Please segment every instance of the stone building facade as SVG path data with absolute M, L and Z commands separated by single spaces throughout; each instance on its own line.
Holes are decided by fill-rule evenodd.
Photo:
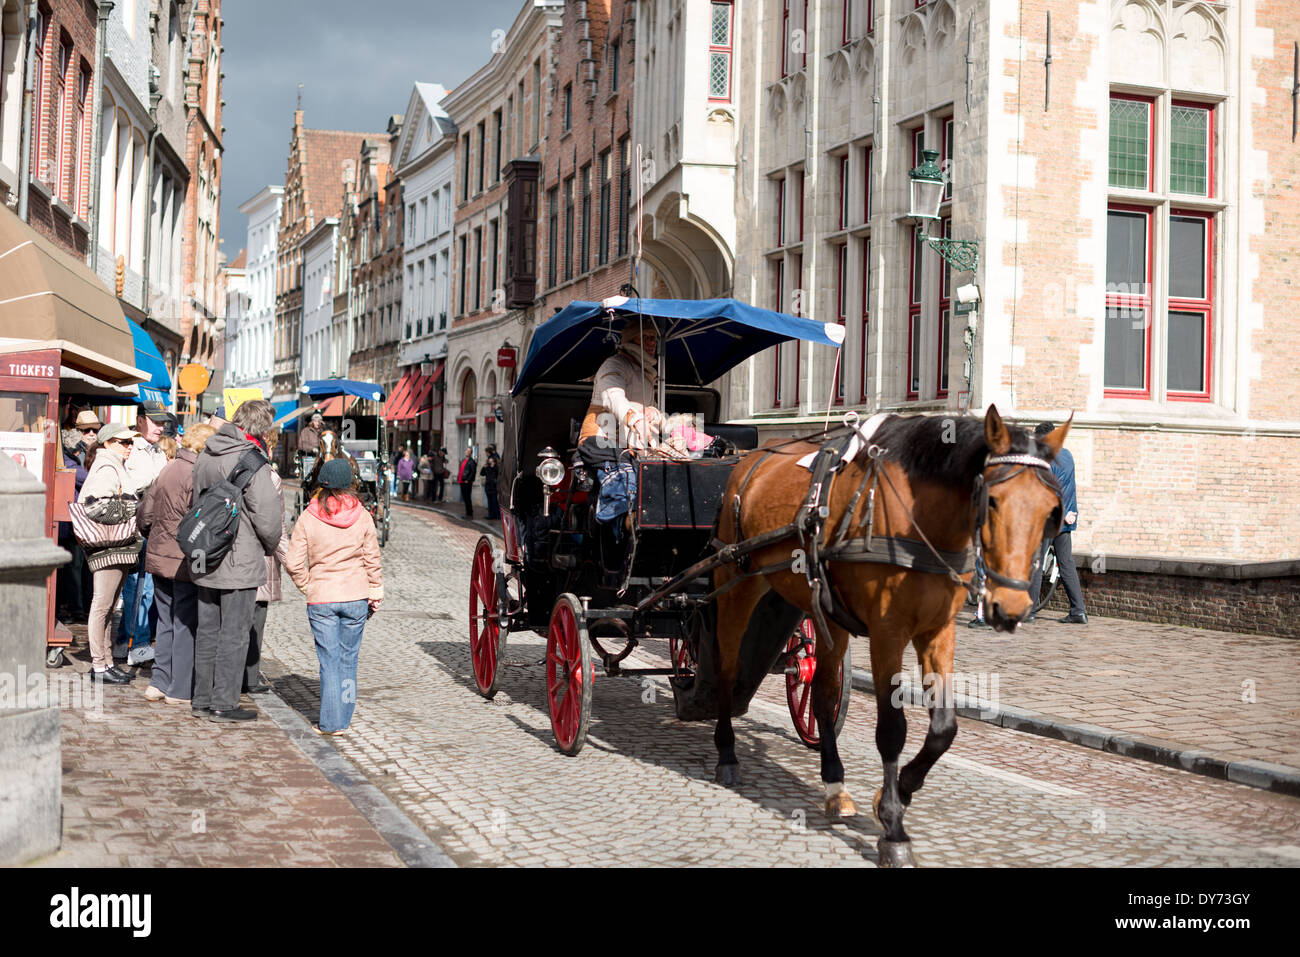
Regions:
M 1290 192 L 1300 161 L 1290 143 L 1291 46 L 1285 29 L 1300 21 L 1297 0 L 1234 4 L 1151 0 L 1003 5 L 954 0 L 850 2 L 767 0 L 744 5 L 739 34 L 742 83 L 736 291 L 741 298 L 848 327 L 840 362 L 825 347 L 772 349 L 729 377 L 730 415 L 777 435 L 822 423 L 827 410 L 984 411 L 990 404 L 1026 423 L 1075 415 L 1069 445 L 1076 459 L 1081 521 L 1074 548 L 1094 561 L 1136 556 L 1243 561 L 1293 558 L 1300 525 L 1300 473 L 1290 466 L 1300 438 L 1297 379 L 1284 367 L 1299 335 L 1291 318 L 1298 293 L 1286 266 L 1300 214 Z M 979 242 L 979 268 L 963 272 L 945 265 L 908 218 L 908 171 L 931 147 L 951 180 L 934 234 Z M 957 289 L 974 284 L 983 296 L 976 314 L 958 316 Z
M 232 387 L 261 388 L 264 398 L 273 395 L 272 374 L 274 358 L 276 254 L 283 189 L 278 186 L 267 186 L 239 206 L 240 213 L 248 218 L 244 265 L 247 305 L 237 327 L 228 318 L 225 334 L 227 353 L 227 384 Z
M 403 227 L 402 187 L 389 162 L 404 120 L 399 113 L 390 117 L 387 134 L 365 139 L 358 154 L 358 175 L 353 226 L 351 234 L 352 346 L 348 367 L 350 377 L 381 385 L 391 395 L 398 378 L 398 353 L 402 326 Z M 369 411 L 376 415 L 382 410 L 377 407 Z

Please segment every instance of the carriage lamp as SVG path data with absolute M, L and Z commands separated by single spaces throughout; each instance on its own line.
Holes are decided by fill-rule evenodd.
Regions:
M 564 467 L 553 447 L 547 446 L 538 455 L 542 460 L 534 472 L 543 484 L 544 500 L 544 516 L 549 516 L 549 501 L 554 488 L 560 484 L 563 480 L 565 472 Z
M 928 235 L 929 224 L 940 220 L 939 209 L 943 201 L 946 186 L 944 174 L 937 164 L 938 151 L 933 149 L 923 149 L 921 164 L 909 171 L 911 203 L 908 216 L 916 222 L 920 237 L 932 248 L 955 270 L 975 272 L 978 267 L 978 241 L 956 240 L 941 236 L 933 237 Z

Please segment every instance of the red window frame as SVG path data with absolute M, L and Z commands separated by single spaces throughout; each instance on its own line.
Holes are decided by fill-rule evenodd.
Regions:
M 924 126 L 913 129 L 911 134 L 912 156 L 912 160 L 911 167 L 914 168 L 922 163 L 922 152 L 924 148 L 924 139 L 925 133 Z
M 787 177 L 781 177 L 778 181 L 778 204 L 777 227 L 777 246 L 782 248 L 785 244 L 785 213 Z M 781 311 L 779 307 L 777 311 Z
M 781 408 L 782 351 L 780 342 L 774 347 L 773 408 Z M 782 257 L 776 260 L 776 272 L 775 311 L 783 313 L 785 309 L 784 294 L 784 258 Z
M 732 73 L 734 30 L 734 6 L 731 0 L 711 0 L 710 7 L 710 33 L 709 60 L 710 78 L 713 55 L 726 55 L 727 65 L 727 92 L 725 96 L 715 96 L 711 94 L 708 98 L 710 102 L 730 102 L 732 98 Z M 728 10 L 728 29 L 726 46 L 713 43 L 712 28 L 712 14 L 715 6 L 726 6 Z
M 908 317 L 907 382 L 906 396 L 908 400 L 919 399 L 920 378 L 917 360 L 917 341 L 921 316 L 923 295 L 923 274 L 919 257 L 919 229 L 912 226 L 910 247 L 908 285 Z
M 1148 123 L 1147 184 L 1145 192 L 1155 192 L 1154 161 L 1156 138 L 1155 120 L 1156 110 L 1156 99 L 1153 97 L 1110 91 L 1109 100 L 1124 100 L 1145 103 L 1148 108 Z M 1109 134 L 1106 142 L 1109 148 Z M 1107 187 L 1119 189 L 1124 187 Z
M 803 40 L 802 63 L 802 68 L 806 68 L 809 41 L 807 25 L 808 21 L 808 8 L 810 0 L 803 0 L 803 18 L 802 22 Z
M 849 42 L 851 33 L 851 9 L 855 0 L 842 0 L 842 30 L 841 45 L 845 45 Z
M 1207 211 L 1183 209 L 1170 209 L 1170 216 L 1199 219 L 1205 221 L 1204 274 L 1203 298 L 1189 298 L 1169 296 L 1166 309 L 1166 384 L 1168 380 L 1167 364 L 1169 329 L 1168 312 L 1196 313 L 1203 317 L 1203 390 L 1198 392 L 1166 390 L 1166 397 L 1171 400 L 1208 402 L 1212 401 L 1212 379 L 1214 296 L 1213 269 L 1215 241 L 1214 233 L 1215 214 Z
M 58 127 L 55 139 L 56 179 L 54 191 L 54 195 L 66 203 L 69 199 L 68 169 L 68 142 L 70 103 L 68 75 L 73 66 L 73 48 L 71 39 L 61 36 L 58 51 L 57 103 L 56 120 Z
M 945 183 L 944 200 L 949 202 L 952 198 L 953 192 L 951 173 L 953 158 L 953 141 L 954 123 L 953 116 L 949 115 L 940 120 L 942 131 L 942 148 L 941 157 Z
M 74 206 L 78 215 L 84 218 L 88 211 L 88 168 L 93 160 L 84 155 L 90 143 L 90 113 L 87 109 L 90 84 L 90 70 L 84 64 L 79 72 L 78 100 L 76 181 L 74 185 Z
M 1156 210 L 1150 207 L 1127 204 L 1112 203 L 1107 206 L 1108 210 L 1140 213 L 1146 217 L 1146 241 L 1147 248 L 1144 283 L 1145 292 L 1135 294 L 1122 294 L 1106 289 L 1105 308 L 1107 313 L 1112 309 L 1141 310 L 1145 313 L 1144 328 L 1144 339 L 1143 386 L 1137 390 L 1103 386 L 1103 397 L 1149 399 L 1151 395 L 1151 333 L 1153 301 L 1152 292 L 1152 264 L 1154 257 L 1154 239 L 1153 220 Z M 1103 345 L 1103 381 L 1105 374 Z M 1103 315 L 1103 322 L 1109 317 Z
M 874 32 L 874 0 L 866 0 L 866 11 L 867 23 L 864 35 L 872 35 Z
M 862 283 L 861 348 L 861 401 L 866 403 L 868 396 L 868 340 L 870 305 L 869 294 L 870 290 L 871 240 L 868 236 L 863 239 Z
M 838 229 L 845 229 L 848 223 L 849 157 L 847 153 L 839 157 L 839 178 L 840 200 L 839 206 Z
M 34 67 L 34 107 L 35 121 L 33 125 L 35 129 L 32 147 L 32 167 L 36 179 L 46 182 L 41 161 L 46 142 L 46 125 L 48 114 L 45 108 L 44 98 L 46 94 L 45 71 L 45 47 L 49 31 L 49 20 L 52 13 L 41 3 L 37 11 L 35 60 Z
M 949 336 L 951 320 L 951 268 L 945 265 L 940 272 L 940 292 L 937 316 L 937 347 L 936 398 L 945 398 L 948 394 L 948 378 Z M 951 217 L 946 217 L 941 220 L 942 235 L 946 238 L 951 237 Z
M 1196 101 L 1172 99 L 1170 108 L 1177 107 L 1200 109 L 1207 111 L 1207 140 L 1206 145 L 1207 167 L 1207 191 L 1203 196 L 1208 199 L 1217 197 L 1217 191 L 1215 155 L 1216 143 L 1215 133 L 1216 113 L 1216 105 Z M 1199 195 L 1198 194 L 1181 194 L 1177 195 Z M 1172 150 L 1172 132 L 1170 147 Z
M 837 247 L 837 322 L 842 327 L 847 328 L 847 289 L 848 245 L 847 241 Z M 832 401 L 833 405 L 843 405 L 845 400 L 843 376 L 843 342 L 836 353 Z
M 797 408 L 800 401 L 801 344 L 802 340 L 795 338 L 794 345 L 795 349 L 792 405 Z M 799 308 L 791 311 L 796 315 L 804 318 L 805 312 L 803 305 L 802 285 L 803 275 L 803 256 L 797 253 L 794 257 L 796 285 L 794 290 L 799 293 Z
M 870 222 L 872 213 L 872 199 L 873 145 L 863 146 L 864 160 L 864 224 Z
M 782 79 L 789 75 L 788 64 L 788 56 L 790 43 L 789 22 L 789 14 L 790 0 L 783 0 L 782 19 L 780 69 Z
M 796 173 L 798 178 L 799 228 L 798 240 L 801 244 L 804 240 L 805 228 L 805 173 L 801 170 Z

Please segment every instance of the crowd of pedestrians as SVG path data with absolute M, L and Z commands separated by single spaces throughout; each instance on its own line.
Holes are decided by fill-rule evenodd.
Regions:
M 60 573 L 59 606 L 66 617 L 86 616 L 94 681 L 125 686 L 134 680 L 133 668 L 152 662 L 146 699 L 189 707 L 194 716 L 227 723 L 253 720 L 258 712 L 240 706 L 240 695 L 271 690 L 261 671 L 262 640 L 270 602 L 281 601 L 283 567 L 308 600 L 308 620 L 320 660 L 321 733 L 336 734 L 347 728 L 355 706 L 357 660 L 365 622 L 378 609 L 383 596 L 381 559 L 373 519 L 355 495 L 353 470 L 347 460 L 333 460 L 322 467 L 320 488 L 289 535 L 281 480 L 271 462 L 277 438 L 272 404 L 261 399 L 242 402 L 230 419 L 192 425 L 178 437 L 178 420 L 157 403 L 143 403 L 134 428 L 121 423 L 101 424 L 93 411 L 79 411 L 62 434 L 65 468 L 76 471 L 76 513 L 58 535 L 75 559 Z M 195 528 L 222 539 L 211 551 L 186 546 L 199 535 Z M 120 606 L 120 642 L 114 646 L 110 622 Z M 408 448 L 405 483 L 414 483 L 416 463 Z

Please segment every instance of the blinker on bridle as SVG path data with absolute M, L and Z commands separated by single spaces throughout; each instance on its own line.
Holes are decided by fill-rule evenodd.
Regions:
M 1025 453 L 986 456 L 983 469 L 976 478 L 972 498 L 975 504 L 975 514 L 972 544 L 976 561 L 984 566 L 985 577 L 1003 587 L 1026 592 L 1031 588 L 1031 582 L 1004 576 L 992 569 L 983 559 L 983 548 L 981 530 L 987 520 L 989 504 L 989 491 L 992 486 L 1008 481 L 1027 469 L 1032 469 L 1032 474 L 1041 482 L 1053 491 L 1063 512 L 1060 487 L 1051 471 L 1050 462 L 1040 457 Z M 984 474 L 988 469 L 1002 466 L 1021 466 L 987 481 Z M 1041 549 L 1035 548 L 1030 577 L 1037 571 L 1040 563 Z

